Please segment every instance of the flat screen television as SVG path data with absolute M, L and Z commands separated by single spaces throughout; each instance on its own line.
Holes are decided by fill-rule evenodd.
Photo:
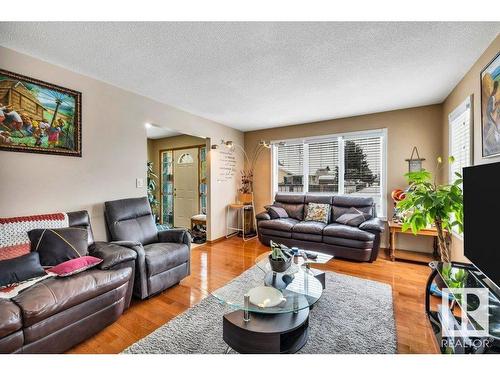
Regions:
M 464 210 L 464 252 L 466 257 L 496 285 L 500 287 L 500 163 L 492 163 L 464 168 L 463 175 Z

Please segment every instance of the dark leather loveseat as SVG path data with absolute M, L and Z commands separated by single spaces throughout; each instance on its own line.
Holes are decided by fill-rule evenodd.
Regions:
M 98 242 L 94 242 L 88 214 L 86 211 L 68 213 L 69 225 L 73 227 L 83 227 L 88 229 L 89 254 L 104 260 L 98 266 L 72 276 L 61 278 L 51 278 L 44 280 L 21 292 L 10 300 L 0 298 L 0 353 L 61 353 L 95 334 L 118 319 L 129 305 L 132 292 L 136 254 L 133 250 L 113 244 Z
M 343 258 L 361 261 L 373 262 L 377 257 L 380 245 L 380 236 L 384 229 L 384 223 L 376 217 L 375 207 L 372 198 L 355 196 L 341 195 L 282 193 L 278 193 L 275 198 L 274 206 L 282 207 L 287 213 L 289 217 L 272 219 L 267 211 L 257 214 L 258 235 L 261 242 L 268 247 L 270 240 L 289 246 L 296 246 L 304 249 L 315 250 L 331 254 Z M 330 205 L 331 210 L 328 224 L 315 221 L 304 221 L 308 203 L 326 203 Z M 355 227 L 335 222 L 340 216 L 348 211 L 352 207 L 372 216 L 372 218 Z

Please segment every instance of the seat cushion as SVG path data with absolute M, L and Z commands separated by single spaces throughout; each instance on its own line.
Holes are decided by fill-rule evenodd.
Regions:
M 155 243 L 144 246 L 146 264 L 148 276 L 152 276 L 171 269 L 179 265 L 188 261 L 190 255 L 188 246 L 182 243 Z
M 339 237 L 323 236 L 323 242 L 328 244 L 346 247 L 360 249 L 372 249 L 373 247 L 373 241 L 363 241 Z
M 21 309 L 25 328 L 59 312 L 103 294 L 124 284 L 130 280 L 131 272 L 129 268 L 115 270 L 89 270 L 70 277 L 62 278 L 55 278 L 47 279 L 31 287 L 13 298 L 13 300 Z
M 292 236 L 292 232 L 290 231 L 283 231 L 275 230 L 264 228 L 260 228 L 259 231 L 260 234 L 272 237 L 291 238 Z
M 276 219 L 260 221 L 259 224 L 259 228 L 268 229 L 278 231 L 291 232 L 293 227 L 300 221 L 292 218 L 283 218 L 281 219 Z
M 323 236 L 337 237 L 361 241 L 372 241 L 375 239 L 375 235 L 372 233 L 364 231 L 358 228 L 349 226 L 343 224 L 333 223 L 326 226 L 323 230 Z
M 0 299 L 0 338 L 5 337 L 18 330 L 22 328 L 22 324 L 21 313 L 19 307 L 12 302 L 8 300 Z
M 315 242 L 322 242 L 323 237 L 321 234 L 303 233 L 297 232 L 293 232 L 292 234 L 292 238 L 295 239 L 304 241 Z
M 316 221 L 303 221 L 294 225 L 293 230 L 293 232 L 300 233 L 312 234 L 316 234 L 321 235 L 326 225 L 325 223 Z

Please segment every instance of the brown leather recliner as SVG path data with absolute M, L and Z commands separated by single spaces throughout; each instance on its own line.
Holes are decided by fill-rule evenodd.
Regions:
M 104 261 L 94 268 L 69 277 L 46 279 L 21 292 L 10 300 L 0 299 L 0 353 L 61 353 L 90 337 L 118 319 L 130 303 L 136 254 L 132 250 L 112 244 L 94 242 L 88 214 L 86 211 L 68 213 L 69 225 L 75 227 L 84 227 L 88 229 L 89 254 L 100 258 Z
M 287 212 L 288 218 L 271 218 L 268 212 L 259 213 L 256 217 L 258 229 L 258 235 L 261 242 L 268 246 L 271 240 L 278 243 L 328 253 L 343 258 L 361 261 L 373 262 L 377 258 L 380 245 L 380 236 L 384 229 L 384 223 L 376 217 L 375 206 L 372 198 L 366 197 L 343 195 L 311 194 L 291 194 L 277 193 L 275 199 L 274 205 L 281 207 Z M 325 203 L 332 206 L 328 223 L 313 221 L 304 221 L 308 203 Z M 372 215 L 374 217 L 356 227 L 345 225 L 335 221 L 351 207 Z
M 126 246 L 135 251 L 137 255 L 136 264 L 136 271 L 134 283 L 134 296 L 144 299 L 162 291 L 178 283 L 184 278 L 190 274 L 190 258 L 191 238 L 189 232 L 184 229 L 173 229 L 158 231 L 156 227 L 149 203 L 146 197 L 117 200 L 105 202 L 105 215 L 108 229 L 111 239 L 120 246 Z

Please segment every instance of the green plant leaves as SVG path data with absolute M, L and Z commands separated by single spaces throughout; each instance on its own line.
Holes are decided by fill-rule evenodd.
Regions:
M 453 228 L 457 229 L 460 233 L 463 231 L 463 205 L 462 178 L 461 174 L 455 173 L 457 179 L 451 184 L 438 184 L 433 181 L 432 175 L 429 171 L 423 170 L 416 172 L 412 172 L 405 174 L 410 186 L 406 194 L 405 199 L 397 203 L 397 208 L 401 210 L 404 218 L 402 226 L 403 231 L 411 230 L 415 234 L 429 226 L 430 224 L 441 223 L 444 229 L 450 230 Z M 448 160 L 451 164 L 455 160 L 451 155 Z M 437 161 L 442 162 L 442 159 Z

